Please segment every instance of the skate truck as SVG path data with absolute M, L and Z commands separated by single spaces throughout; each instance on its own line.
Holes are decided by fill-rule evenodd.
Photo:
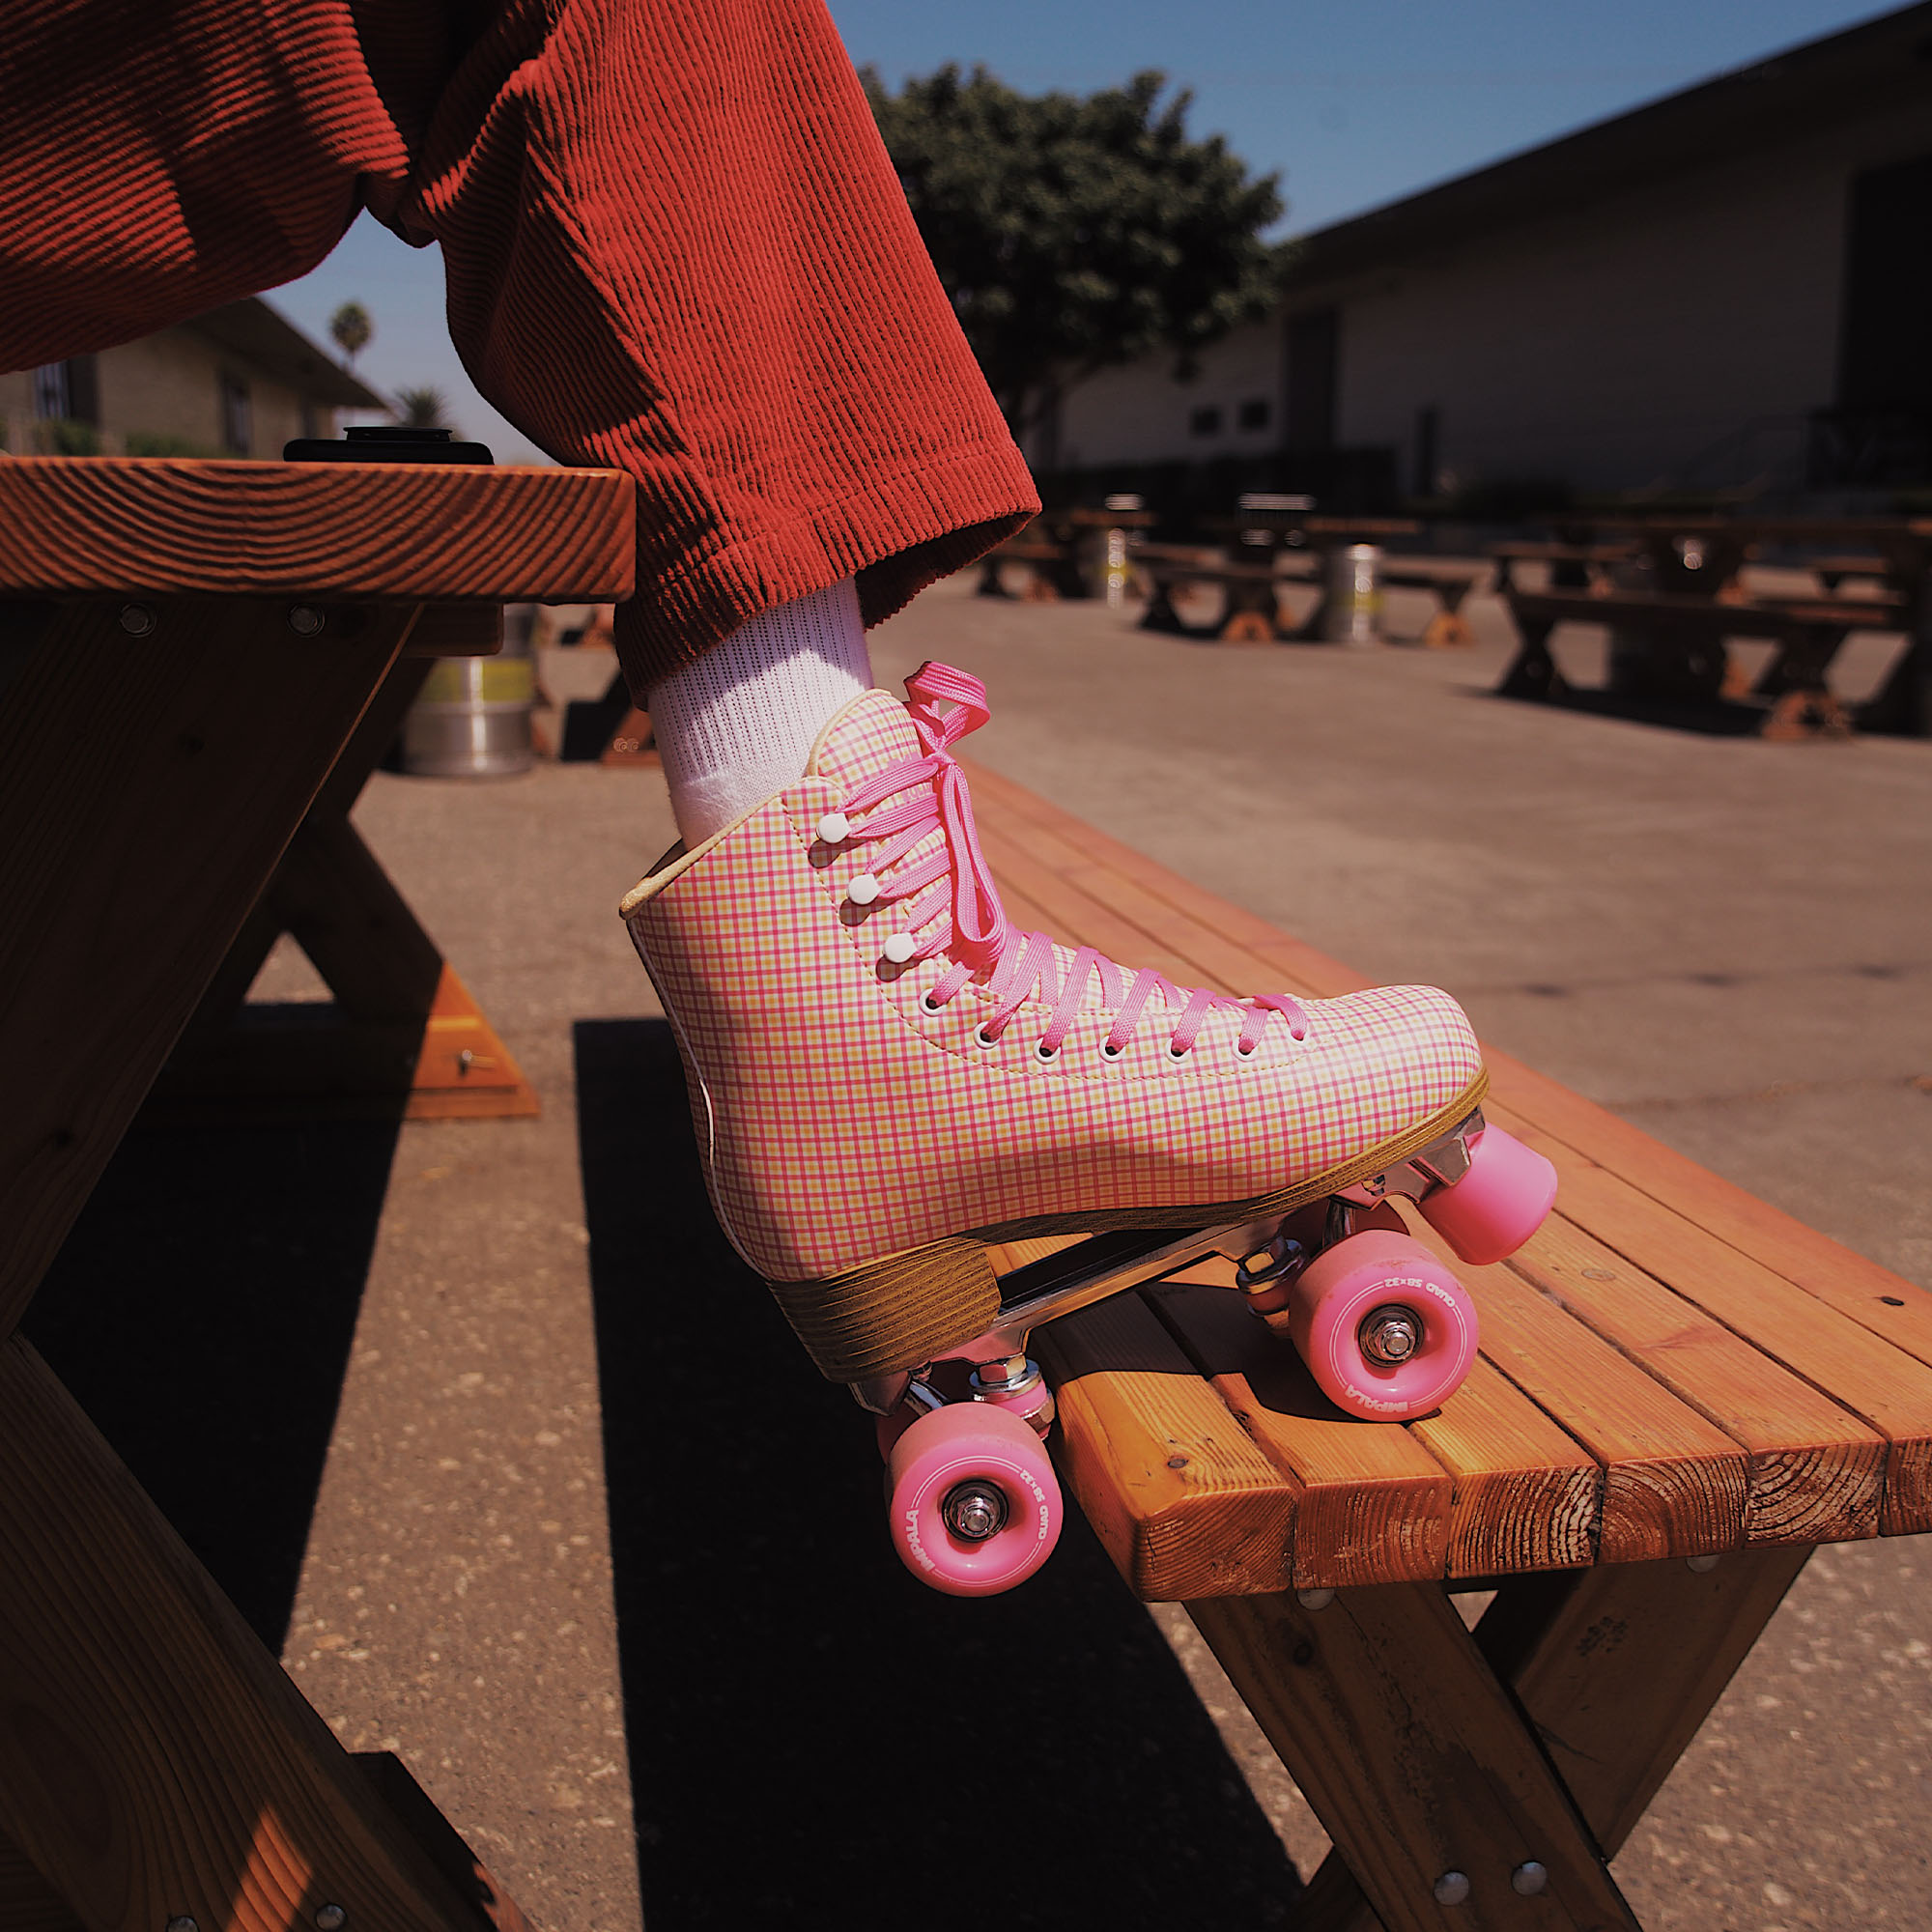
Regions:
M 1343 1412 L 1368 1421 L 1397 1421 L 1434 1411 L 1463 1382 L 1479 1351 L 1476 1304 L 1449 1267 L 1407 1231 L 1393 1202 L 1409 1200 L 1460 1260 L 1476 1266 L 1502 1261 L 1527 1241 L 1553 1207 L 1557 1179 L 1551 1163 L 1502 1129 L 1486 1123 L 1480 1109 L 1392 1167 L 1293 1211 L 1190 1229 L 1157 1228 L 1096 1235 L 1001 1276 L 998 1322 L 953 1352 L 918 1369 L 853 1383 L 854 1398 L 874 1415 L 887 1471 L 889 1529 L 896 1551 L 917 1577 L 948 1595 L 992 1595 L 1014 1587 L 1045 1562 L 1059 1537 L 1065 1506 L 1044 1439 L 1055 1418 L 1054 1395 L 1027 1348 L 1032 1330 L 1216 1256 L 1236 1264 L 1236 1288 L 1255 1316 L 1296 1350 L 1323 1394 Z

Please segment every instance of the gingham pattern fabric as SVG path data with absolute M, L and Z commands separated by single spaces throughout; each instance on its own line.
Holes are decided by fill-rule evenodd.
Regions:
M 977 980 L 934 1013 L 922 1003 L 949 967 L 943 957 L 895 968 L 881 952 L 904 907 L 852 905 L 843 888 L 867 865 L 864 846 L 827 846 L 815 829 L 864 781 L 921 751 L 901 703 L 871 691 L 831 721 L 804 779 L 693 853 L 678 850 L 626 897 L 621 910 L 679 1037 L 713 1206 L 736 1248 L 767 1280 L 810 1280 L 974 1229 L 1047 1214 L 1235 1202 L 1289 1186 L 1370 1151 L 1442 1111 L 1478 1078 L 1480 1052 L 1460 1006 L 1433 987 L 1392 987 L 1302 1004 L 1306 1037 L 1297 1042 L 1286 1018 L 1270 1018 L 1253 1054 L 1237 1054 L 1243 1015 L 1228 1008 L 1209 1012 L 1191 1050 L 1178 1060 L 1168 1050 L 1173 1005 L 1151 1004 L 1117 1059 L 1100 1053 L 1115 1017 L 1094 983 L 1059 1053 L 1043 1063 L 1034 1051 L 1051 1008 L 1029 1001 L 992 1047 L 976 1037 L 992 1001 Z

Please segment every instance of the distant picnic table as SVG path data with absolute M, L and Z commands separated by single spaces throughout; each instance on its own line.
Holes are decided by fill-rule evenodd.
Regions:
M 1498 687 L 1504 695 L 1559 701 L 1574 696 L 1548 648 L 1551 632 L 1565 622 L 1607 624 L 1613 629 L 1611 688 L 1627 696 L 1746 704 L 1758 711 L 1757 730 L 1771 739 L 1843 734 L 1854 728 L 1918 736 L 1932 733 L 1932 519 L 1655 515 L 1603 520 L 1557 545 L 1497 545 L 1498 585 L 1520 634 L 1520 649 Z M 1864 630 L 1904 632 L 1907 643 L 1877 694 L 1851 714 L 1831 690 L 1827 673 L 1848 635 Z M 1799 596 L 1751 593 L 1742 582 L 1742 569 L 1752 560 L 1809 570 L 1818 581 L 1817 592 Z M 1733 667 L 1725 648 L 1730 638 L 1772 642 L 1769 664 L 1747 682 Z M 1552 582 L 1543 589 L 1525 589 L 1517 579 L 1520 563 L 1548 564 Z M 1868 595 L 1840 594 L 1847 578 L 1874 581 Z

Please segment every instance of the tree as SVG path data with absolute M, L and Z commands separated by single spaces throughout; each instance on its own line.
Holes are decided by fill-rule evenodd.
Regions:
M 340 305 L 330 318 L 329 330 L 332 339 L 352 367 L 355 357 L 373 338 L 373 324 L 366 309 L 359 302 L 349 301 Z
M 1254 179 L 1219 136 L 1194 142 L 1186 136 L 1187 92 L 1162 99 L 1166 77 L 1151 70 L 1094 96 L 1021 96 L 977 67 L 968 80 L 951 65 L 891 95 L 869 68 L 861 76 L 917 224 L 989 384 L 1016 435 L 1044 419 L 1063 391 L 1101 368 L 1163 348 L 1175 352 L 1177 375 L 1191 374 L 1197 351 L 1270 308 L 1284 253 L 1260 236 L 1285 211 L 1274 175 Z
M 450 428 L 447 400 L 442 391 L 430 386 L 398 389 L 396 396 L 401 412 L 401 420 L 411 428 Z

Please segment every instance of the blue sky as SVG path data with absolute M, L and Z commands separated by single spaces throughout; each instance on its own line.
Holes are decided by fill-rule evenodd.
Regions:
M 889 85 L 950 62 L 983 65 L 1022 92 L 1092 91 L 1151 67 L 1193 93 L 1190 129 L 1224 134 L 1256 173 L 1278 172 L 1290 209 L 1283 235 L 1321 226 L 1773 52 L 1889 11 L 1840 0 L 1627 0 L 1615 7 L 1583 7 L 1571 0 L 830 0 L 854 63 L 875 65 Z M 537 452 L 475 393 L 446 338 L 438 254 L 410 249 L 365 216 L 321 268 L 270 298 L 319 340 L 337 303 L 359 298 L 374 316 L 377 335 L 358 371 L 383 389 L 428 383 L 445 390 L 462 430 L 491 442 L 501 460 L 537 460 Z

